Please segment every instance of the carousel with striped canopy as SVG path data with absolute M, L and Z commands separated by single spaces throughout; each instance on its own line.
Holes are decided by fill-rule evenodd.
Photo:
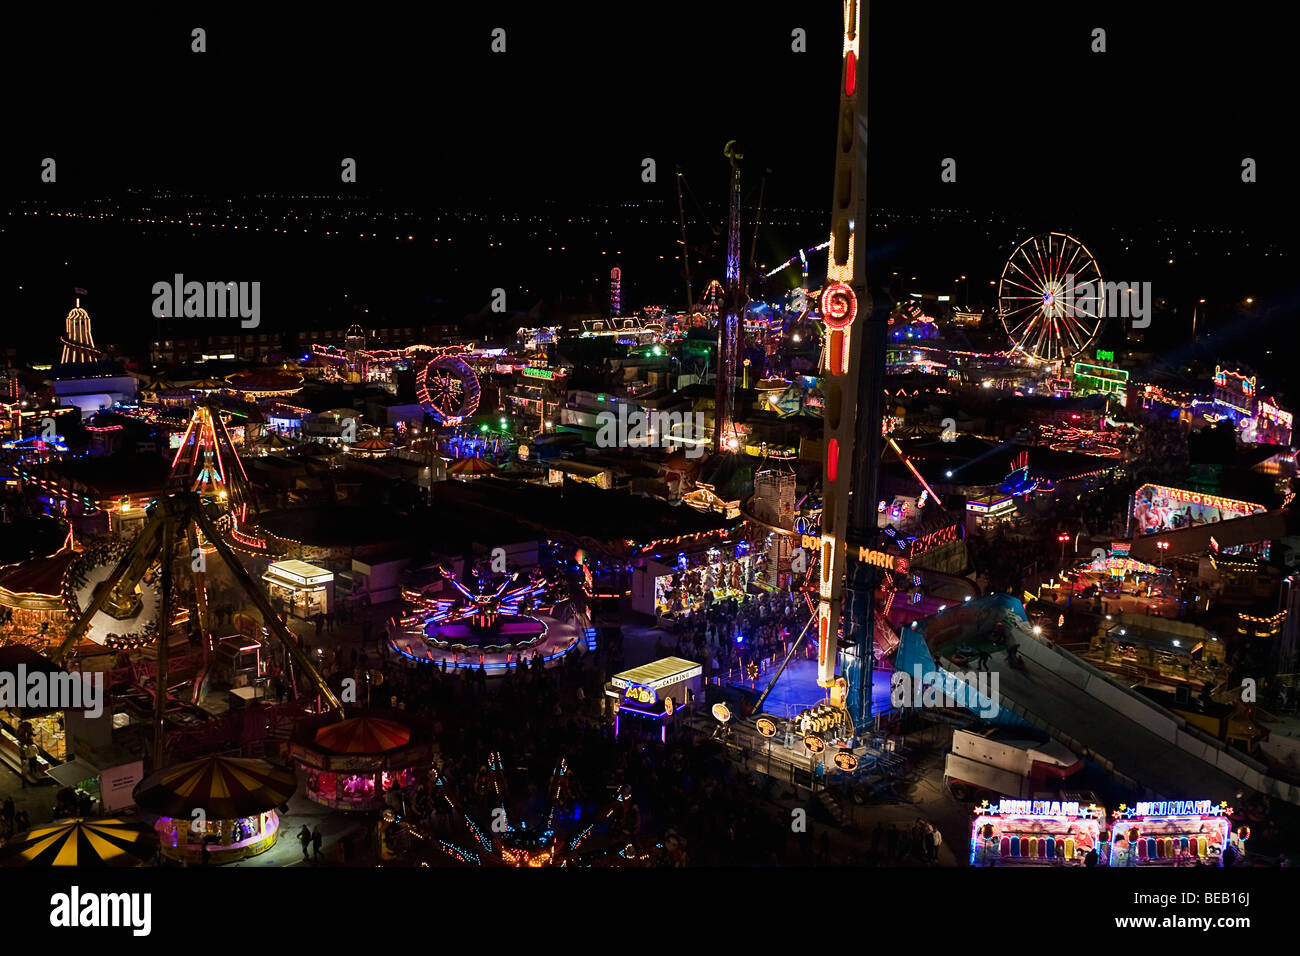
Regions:
M 336 722 L 305 721 L 290 741 L 290 753 L 306 775 L 308 798 L 319 804 L 336 809 L 363 811 L 382 810 L 390 793 L 415 785 L 433 769 L 435 754 L 431 728 L 427 721 L 400 710 L 371 710 Z
M 147 777 L 135 789 L 135 803 L 143 813 L 154 818 L 163 856 L 186 862 L 201 862 L 205 845 L 210 863 L 226 863 L 263 853 L 275 844 L 279 830 L 278 809 L 285 805 L 298 787 L 294 773 L 263 760 L 213 756 L 168 767 Z
M 34 828 L 13 838 L 0 852 L 0 866 L 107 868 L 141 866 L 152 859 L 159 843 L 153 828 L 145 824 L 120 818 L 83 819 L 74 817 Z

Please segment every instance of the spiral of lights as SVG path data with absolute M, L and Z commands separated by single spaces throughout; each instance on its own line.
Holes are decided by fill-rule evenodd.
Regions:
M 822 294 L 820 308 L 824 324 L 832 329 L 841 330 L 848 328 L 856 318 L 857 306 L 856 295 L 848 285 L 840 282 L 833 282 L 826 287 Z

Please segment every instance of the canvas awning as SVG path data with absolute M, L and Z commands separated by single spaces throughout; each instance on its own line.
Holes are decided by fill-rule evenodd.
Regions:
M 48 770 L 45 775 L 55 780 L 62 787 L 75 787 L 83 781 L 93 778 L 99 778 L 100 770 L 77 758 L 70 761 L 53 767 Z

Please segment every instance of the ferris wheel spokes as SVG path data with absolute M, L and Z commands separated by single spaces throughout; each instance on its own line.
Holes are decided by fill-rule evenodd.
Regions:
M 1034 360 L 1046 362 L 1064 362 L 1083 351 L 1099 332 L 1103 316 L 1094 301 L 1101 291 L 1101 275 L 1094 258 L 1081 242 L 1063 233 L 1051 233 L 1029 238 L 1016 247 L 1005 265 L 998 291 L 1000 316 L 1013 348 Z M 1075 290 L 1084 290 L 1084 296 L 1078 297 Z

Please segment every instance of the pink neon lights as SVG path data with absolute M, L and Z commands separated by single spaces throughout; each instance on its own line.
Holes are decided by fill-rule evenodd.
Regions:
M 856 56 L 851 50 L 846 54 L 845 77 L 845 95 L 849 97 L 854 95 L 856 87 Z
M 839 451 L 840 451 L 838 440 L 832 437 L 829 442 L 827 448 L 826 468 L 827 480 L 832 483 L 837 480 Z

